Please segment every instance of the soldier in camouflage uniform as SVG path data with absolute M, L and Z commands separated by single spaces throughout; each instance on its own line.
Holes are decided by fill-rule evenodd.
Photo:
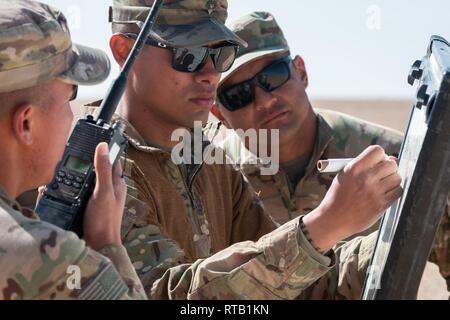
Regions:
M 336 290 L 326 293 L 333 298 L 339 290 L 347 299 L 358 297 L 358 285 L 348 295 L 349 281 L 361 282 L 357 273 L 367 267 L 374 237 L 359 238 L 334 250 L 329 250 L 337 241 L 366 228 L 385 206 L 401 193 L 395 160 L 386 160 L 384 151 L 379 147 L 368 148 L 349 168 L 348 173 L 342 175 L 343 185 L 334 184 L 323 206 L 308 215 L 316 220 L 294 219 L 277 229 L 242 174 L 227 165 L 208 164 L 208 155 L 204 163 L 173 163 L 171 149 L 179 142 L 170 140 L 172 133 L 179 128 L 192 129 L 195 120 L 206 121 L 215 96 L 220 74 L 235 58 L 229 48 L 244 42 L 223 25 L 227 14 L 227 2 L 223 0 L 175 0 L 164 2 L 154 34 L 148 41 L 131 72 L 128 85 L 116 118 L 123 122 L 130 147 L 127 153 L 126 180 L 128 187 L 126 210 L 122 227 L 123 241 L 149 296 L 153 298 L 186 299 L 268 299 L 293 299 L 303 292 L 304 298 L 324 296 L 313 289 L 304 290 L 319 278 L 334 282 Z M 119 65 L 123 64 L 141 24 L 153 0 L 115 0 L 110 15 L 114 35 L 110 40 L 111 51 Z M 345 222 L 345 217 L 352 216 L 351 212 L 358 212 L 358 218 L 349 228 L 321 225 L 323 216 Z M 373 184 L 366 181 L 365 187 L 359 188 L 354 179 L 368 180 L 366 173 L 374 177 Z M 386 178 L 382 184 L 373 170 L 375 162 Z M 359 201 L 350 200 L 344 195 L 362 192 Z M 323 277 L 329 270 L 335 270 L 340 279 Z M 88 107 L 89 112 L 95 112 L 95 103 Z M 202 152 L 208 147 L 210 141 L 204 141 Z M 333 200 L 333 196 L 340 199 L 339 203 Z M 319 236 L 326 231 L 327 237 Z
M 328 110 L 313 109 L 305 91 L 309 82 L 302 57 L 297 56 L 293 59 L 291 72 L 300 74 L 299 83 L 294 87 L 288 82 L 268 93 L 259 87 L 255 87 L 253 100 L 244 106 L 241 102 L 239 108 L 226 106 L 227 102 L 223 93 L 237 84 L 253 77 L 261 70 L 275 61 L 290 54 L 289 45 L 275 19 L 269 12 L 255 12 L 238 19 L 230 24 L 230 29 L 247 42 L 249 46 L 241 50 L 232 68 L 222 75 L 218 91 L 218 103 L 211 111 L 228 127 L 234 129 L 280 129 L 280 170 L 272 175 L 265 175 L 261 169 L 265 166 L 257 156 L 251 153 L 237 134 L 229 134 L 225 140 L 218 143 L 246 175 L 254 189 L 259 193 L 267 211 L 277 223 L 282 224 L 296 217 L 309 213 L 319 205 L 331 184 L 335 174 L 320 174 L 316 168 L 317 161 L 321 159 L 354 157 L 369 145 L 377 144 L 383 147 L 387 154 L 398 155 L 403 137 L 401 133 L 348 115 Z M 447 207 L 437 235 L 431 260 L 439 264 L 442 273 L 450 286 L 449 251 L 449 213 Z M 281 111 L 289 114 L 283 119 L 266 121 Z
M 113 176 L 106 144 L 99 145 L 96 153 L 97 187 L 86 211 L 84 230 L 86 242 L 79 239 L 76 235 L 39 220 L 33 211 L 24 209 L 14 200 L 21 192 L 49 182 L 57 162 L 62 155 L 71 124 L 73 115 L 68 102 L 78 85 L 97 84 L 108 76 L 110 68 L 108 57 L 103 52 L 72 43 L 66 21 L 62 13 L 56 9 L 31 0 L 0 0 L 0 137 L 0 163 L 0 299 L 146 299 L 145 293 L 120 239 L 120 225 L 125 197 L 126 187 L 120 176 L 120 166 L 116 167 Z

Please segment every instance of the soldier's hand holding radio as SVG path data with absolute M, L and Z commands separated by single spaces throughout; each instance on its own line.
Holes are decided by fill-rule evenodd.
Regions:
M 126 186 L 124 180 L 121 176 L 121 168 L 120 161 L 117 162 L 112 170 L 111 166 L 108 147 L 107 143 L 100 143 L 96 149 L 94 161 L 97 179 L 95 188 L 86 208 L 83 228 L 84 230 L 84 238 L 88 245 L 97 251 L 107 245 L 121 245 L 120 229 L 126 197 Z

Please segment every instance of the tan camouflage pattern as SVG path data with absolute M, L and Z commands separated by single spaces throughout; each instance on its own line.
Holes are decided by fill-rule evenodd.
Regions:
M 47 5 L 31 0 L 0 0 L 0 92 L 9 92 L 31 87 L 57 77 L 64 81 L 74 84 L 96 84 L 106 79 L 110 70 L 110 65 L 106 54 L 98 50 L 72 44 L 66 19 L 60 11 Z
M 277 174 L 269 176 L 260 175 L 260 165 L 257 158 L 243 158 L 245 147 L 240 141 L 238 135 L 231 135 L 225 140 L 219 144 L 227 153 L 234 163 L 238 163 L 263 202 L 266 210 L 274 219 L 277 223 L 282 224 L 298 216 L 307 214 L 318 206 L 324 197 L 336 174 L 320 174 L 316 168 L 317 161 L 321 159 L 334 158 L 344 158 L 355 157 L 369 145 L 377 144 L 383 147 L 389 155 L 398 155 L 402 140 L 401 133 L 341 113 L 325 110 L 317 110 L 318 134 L 311 158 L 307 166 L 304 176 L 296 186 L 291 186 L 285 172 L 280 168 Z
M 209 256 L 213 253 L 225 248 L 233 243 L 245 240 L 257 240 L 263 235 L 273 230 L 275 225 L 271 218 L 262 210 L 260 200 L 253 191 L 247 190 L 249 186 L 239 171 L 234 170 L 230 166 L 212 165 L 186 165 L 186 169 L 172 163 L 170 151 L 148 145 L 131 124 L 116 115 L 114 119 L 123 122 L 126 128 L 125 133 L 130 145 L 127 152 L 128 163 L 133 163 L 131 178 L 125 180 L 134 186 L 128 190 L 138 189 L 132 193 L 133 197 L 141 201 L 142 214 L 136 214 L 144 222 L 156 225 L 164 235 L 176 241 L 184 251 L 187 261 L 192 261 Z M 84 112 L 88 114 L 95 114 L 99 101 L 84 107 Z M 219 192 L 215 192 L 219 185 L 224 185 Z M 202 148 L 209 146 L 207 141 Z M 217 230 L 214 237 L 212 230 Z M 150 182 L 148 177 L 152 177 Z
M 280 49 L 287 51 L 290 49 L 282 31 L 279 27 L 273 15 L 266 12 L 253 12 L 253 13 L 237 19 L 226 25 L 248 43 L 248 48 L 241 48 L 238 54 L 238 58 L 254 52 L 263 50 Z
M 337 283 L 333 286 L 343 291 L 339 298 L 353 298 L 360 295 L 361 287 L 361 275 L 367 268 L 372 252 L 367 250 L 359 250 L 361 241 L 350 242 L 338 257 L 330 253 L 332 260 L 339 261 L 339 265 L 328 266 L 331 260 L 321 257 L 308 242 L 299 229 L 295 220 L 256 241 L 256 243 L 249 241 L 238 243 L 218 252 L 206 259 L 199 259 L 193 263 L 183 264 L 183 251 L 177 248 L 176 244 L 162 235 L 156 226 L 151 225 L 141 228 L 136 228 L 124 240 L 134 251 L 128 251 L 130 256 L 143 283 L 149 298 L 154 299 L 293 299 L 301 294 L 303 299 L 311 299 L 320 290 L 324 290 L 322 282 L 318 282 L 306 293 L 302 293 L 312 282 L 332 270 L 333 275 L 341 275 L 341 279 L 331 278 Z M 361 274 L 356 278 L 343 276 L 343 272 L 339 273 L 339 270 L 360 270 Z M 146 206 L 135 202 L 133 210 L 134 215 Z M 374 243 L 366 239 L 366 246 L 373 250 Z M 296 261 L 288 269 L 289 259 Z M 329 293 L 329 297 L 337 297 L 337 293 Z M 135 175 L 134 180 L 146 178 Z M 150 250 L 141 250 L 146 244 Z M 134 182 L 127 178 L 128 184 Z
M 221 76 L 221 84 L 236 71 L 240 67 L 252 61 L 259 59 L 264 56 L 280 52 L 289 52 L 289 45 L 282 31 L 273 15 L 267 12 L 253 12 L 253 13 L 243 16 L 227 24 L 228 27 L 249 45 L 245 48 L 241 47 L 239 51 L 235 62 L 231 68 Z
M 402 139 L 401 133 L 374 125 L 358 119 L 329 111 L 318 111 L 319 134 L 311 161 L 307 166 L 304 178 L 295 186 L 291 186 L 285 173 L 281 170 L 277 175 L 271 176 L 259 175 L 258 165 L 251 164 L 259 161 L 255 158 L 245 158 L 241 153 L 243 147 L 237 136 L 231 137 L 222 146 L 231 158 L 241 163 L 241 167 L 247 175 L 255 190 L 259 192 L 267 210 L 278 223 L 283 223 L 297 216 L 306 214 L 317 206 L 323 198 L 334 175 L 330 174 L 318 174 L 314 164 L 321 158 L 346 157 L 352 157 L 358 154 L 367 146 L 371 144 L 378 144 L 385 148 L 387 154 L 395 154 L 399 152 Z M 239 51 L 238 57 L 230 70 L 221 76 L 221 85 L 232 74 L 245 64 L 276 52 L 289 51 L 289 47 L 282 31 L 272 14 L 265 12 L 254 12 L 238 19 L 228 24 L 229 28 L 248 43 L 248 48 Z M 430 259 L 438 265 L 443 276 L 446 280 L 450 291 L 450 209 L 448 204 L 438 229 Z M 366 234 L 378 228 L 377 224 L 362 234 Z
M 365 276 L 375 244 L 377 233 L 364 237 L 358 237 L 348 242 L 341 242 L 335 246 L 335 255 L 331 251 L 328 255 L 329 260 L 323 262 L 331 261 L 331 265 L 318 280 L 311 282 L 304 264 L 318 264 L 314 259 L 304 262 L 302 266 L 292 262 L 293 259 L 285 260 L 273 260 L 279 255 L 279 251 L 286 251 L 287 247 L 293 245 L 294 252 L 298 250 L 296 242 L 286 242 L 286 238 L 278 238 L 288 230 L 294 231 L 300 242 L 300 246 L 308 250 L 309 257 L 320 258 L 312 254 L 314 250 L 302 233 L 298 233 L 296 226 L 298 219 L 294 219 L 268 235 L 264 236 L 256 243 L 248 242 L 235 244 L 228 248 L 206 259 L 198 260 L 192 264 L 185 264 L 169 269 L 151 290 L 150 297 L 167 297 L 171 299 L 237 299 L 262 300 L 269 299 L 276 300 L 299 299 L 303 300 L 320 299 L 359 299 L 361 295 Z M 246 260 L 250 255 L 257 255 L 252 260 Z M 286 275 L 286 268 L 289 275 L 287 279 L 283 280 Z M 324 270 L 323 265 L 318 268 Z M 264 250 L 264 256 L 260 250 Z
M 226 140 L 219 144 L 227 153 L 229 157 L 238 163 L 263 202 L 266 209 L 278 224 L 282 224 L 300 215 L 305 215 L 317 207 L 324 197 L 333 179 L 336 174 L 319 174 L 316 168 L 317 161 L 321 159 L 334 158 L 345 158 L 354 157 L 370 145 L 377 144 L 383 147 L 388 155 L 398 155 L 403 138 L 401 133 L 388 128 L 379 126 L 354 117 L 333 111 L 316 109 L 318 120 L 318 136 L 314 150 L 304 176 L 296 186 L 291 185 L 285 172 L 281 169 L 276 175 L 270 176 L 260 175 L 260 165 L 254 163 L 259 160 L 255 158 L 244 158 L 240 156 L 246 147 L 240 143 L 238 136 L 231 136 Z M 450 289 L 450 225 L 449 204 L 447 206 L 437 232 L 431 255 L 429 260 L 437 264 L 443 277 L 446 279 L 448 288 Z M 377 224 L 359 235 L 367 235 L 379 228 Z
M 158 17 L 158 22 L 165 25 L 184 25 L 197 23 L 203 19 L 213 17 L 223 24 L 226 22 L 228 5 L 227 0 L 165 0 Z M 152 6 L 155 0 L 113 0 L 113 11 L 118 11 L 123 14 L 117 16 L 118 21 L 128 21 L 137 20 L 144 21 L 149 10 Z M 125 9 L 128 9 L 129 15 L 125 16 Z M 133 18 L 132 14 L 136 14 Z
M 151 37 L 167 45 L 179 47 L 188 47 L 203 46 L 218 42 L 227 41 L 244 46 L 247 44 L 227 28 L 224 24 L 227 17 L 227 12 L 228 4 L 227 0 L 166 0 L 161 8 L 156 24 L 153 29 Z M 113 24 L 113 32 L 122 31 L 127 30 L 128 25 L 128 32 L 136 32 L 136 26 L 141 27 L 146 18 L 154 0 L 113 0 L 113 5 L 110 10 L 110 15 L 109 19 Z M 117 29 L 118 25 L 122 25 L 121 28 Z
M 197 260 L 192 264 L 179 266 L 168 270 L 152 289 L 150 297 L 167 297 L 172 299 L 292 299 L 296 297 L 314 282 L 328 272 L 334 266 L 336 259 L 334 252 L 330 251 L 328 256 L 322 256 L 312 248 L 299 228 L 298 218 L 286 224 L 261 238 L 256 242 L 248 241 L 236 243 L 206 259 Z
M 318 280 L 300 295 L 295 299 L 322 300 L 359 300 L 363 291 L 365 279 L 367 272 L 375 246 L 377 236 L 377 232 L 373 232 L 367 236 L 354 238 L 350 241 L 342 241 L 335 245 L 334 249 L 339 260 L 331 270 L 323 277 Z
M 346 270 L 363 270 L 371 254 L 362 249 L 363 256 L 359 256 L 360 241 L 351 242 L 336 256 L 332 250 L 325 257 L 316 251 L 303 234 L 297 218 L 277 229 L 271 220 L 270 227 L 260 236 L 255 233 L 254 227 L 261 229 L 260 214 L 265 214 L 259 199 L 240 172 L 237 176 L 245 188 L 237 189 L 230 184 L 230 171 L 237 172 L 226 165 L 202 165 L 199 171 L 194 167 L 189 177 L 195 172 L 194 183 L 204 214 L 200 214 L 200 208 L 186 200 L 186 177 L 179 168 L 175 170 L 169 163 L 168 151 L 149 146 L 127 120 L 115 116 L 127 126 L 125 131 L 130 144 L 125 165 L 125 177 L 128 187 L 127 204 L 122 228 L 123 242 L 149 297 L 153 299 L 293 299 L 303 294 L 302 298 L 310 298 L 304 290 L 332 269 L 339 277 L 333 278 L 335 288 L 354 287 L 353 296 L 360 295 L 360 286 L 353 285 L 354 278 L 343 275 Z M 210 236 L 211 254 L 201 260 L 201 247 L 195 244 L 195 234 Z M 216 224 L 213 219 L 234 214 L 234 221 Z M 214 243 L 221 238 L 224 230 L 230 230 L 225 243 L 219 246 Z M 170 215 L 175 215 L 178 229 L 168 229 Z M 93 114 L 100 101 L 85 107 L 85 112 Z M 206 133 L 216 132 L 215 123 L 204 128 Z M 207 233 L 198 233 L 203 223 L 208 225 Z M 239 216 L 244 213 L 250 218 L 241 223 Z M 141 158 L 157 160 L 150 165 Z M 233 228 L 240 233 L 239 237 L 233 236 Z M 206 184 L 203 177 L 215 180 Z M 235 189 L 230 198 L 229 189 Z M 222 207 L 227 207 L 226 211 L 221 211 Z M 192 217 L 193 212 L 199 213 Z
M 102 255 L 88 248 L 82 240 L 78 239 L 74 233 L 64 231 L 47 223 L 39 221 L 35 213 L 30 210 L 22 209 L 19 204 L 9 199 L 4 191 L 0 188 L 0 296 L 1 300 L 24 299 L 145 299 L 145 295 L 141 284 L 132 266 L 124 248 L 120 246 L 107 246 L 101 250 Z M 71 277 L 74 273 L 70 268 L 79 267 L 81 280 L 79 289 L 68 286 L 73 283 Z
M 127 195 L 121 229 L 121 234 L 124 246 L 132 260 L 133 265 L 138 275 L 143 281 L 146 292 L 150 290 L 151 284 L 162 275 L 167 268 L 180 264 L 185 261 L 185 253 L 179 247 L 175 241 L 163 237 L 159 228 L 155 225 L 149 224 L 148 219 L 148 206 L 144 201 L 139 200 L 138 187 L 135 181 L 146 181 L 142 172 L 131 159 L 122 159 L 123 174 L 127 187 Z

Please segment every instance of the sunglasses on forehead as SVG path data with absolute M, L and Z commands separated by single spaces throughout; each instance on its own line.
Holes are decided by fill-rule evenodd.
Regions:
M 201 70 L 207 62 L 208 58 L 211 57 L 216 71 L 220 73 L 228 71 L 234 62 L 238 51 L 238 45 L 232 45 L 220 46 L 216 48 L 203 47 L 183 48 L 176 48 L 165 45 L 148 37 L 145 44 L 165 49 L 172 51 L 172 68 L 178 71 L 192 73 Z M 137 39 L 137 35 L 132 33 L 126 33 L 123 35 L 135 40 Z
M 241 82 L 230 87 L 219 91 L 217 96 L 220 103 L 229 111 L 235 111 L 248 105 L 255 100 L 255 85 L 267 92 L 271 92 L 285 84 L 291 77 L 290 69 L 291 59 L 289 55 L 270 64 L 264 68 L 253 77 L 251 79 Z

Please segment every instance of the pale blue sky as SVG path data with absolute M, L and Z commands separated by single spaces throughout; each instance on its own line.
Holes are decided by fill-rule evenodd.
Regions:
M 293 52 L 303 56 L 309 73 L 310 85 L 307 92 L 313 98 L 410 98 L 414 90 L 405 82 L 410 66 L 414 60 L 424 55 L 429 38 L 434 33 L 450 39 L 450 1 L 446 0 L 340 0 L 308 0 L 229 0 L 229 21 L 253 11 L 268 11 L 273 13 L 284 31 Z M 108 41 L 111 29 L 107 21 L 108 5 L 113 2 L 109 0 L 41 0 L 62 9 L 67 16 L 71 26 L 74 41 L 87 45 L 98 47 L 109 53 Z M 95 98 L 104 96 L 111 79 L 104 84 L 93 87 L 80 89 L 80 96 L 84 98 Z M 117 74 L 118 68 L 114 65 L 111 78 Z

